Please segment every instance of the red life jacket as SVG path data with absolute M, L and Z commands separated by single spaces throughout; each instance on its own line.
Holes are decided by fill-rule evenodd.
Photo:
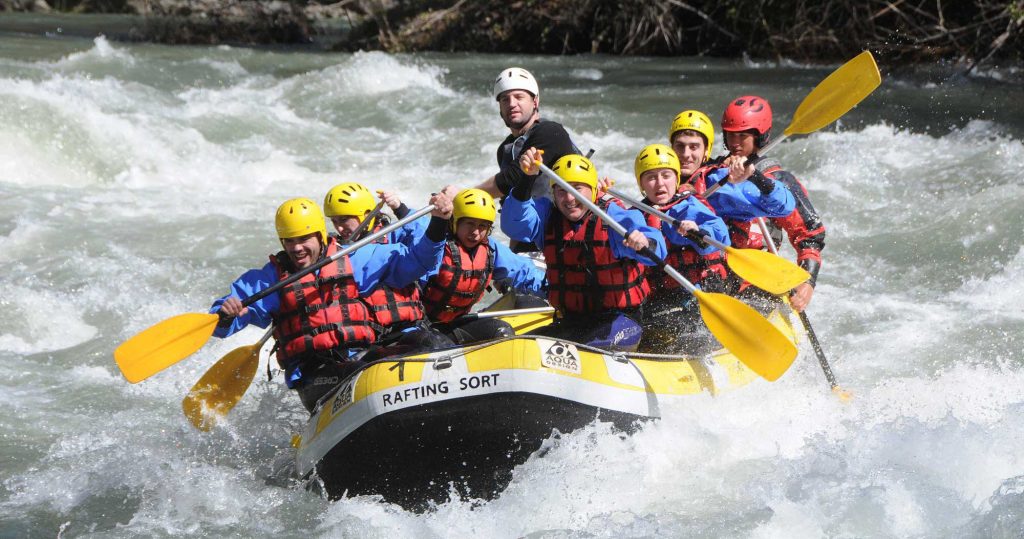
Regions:
M 381 283 L 370 294 L 362 298 L 369 308 L 372 316 L 378 325 L 382 328 L 387 328 L 397 323 L 406 322 L 415 322 L 424 318 L 424 306 L 421 300 L 419 289 L 414 283 L 401 288 L 394 288 Z
M 725 259 L 721 250 L 717 250 L 707 255 L 702 255 L 691 245 L 677 245 L 666 241 L 668 250 L 665 260 L 667 265 L 671 266 L 692 283 L 699 284 L 710 275 L 716 274 L 723 279 L 727 276 L 727 271 L 723 263 Z M 682 286 L 674 279 L 666 274 L 661 268 L 649 268 L 650 273 L 649 278 L 655 288 L 675 289 Z M 662 211 L 667 213 L 670 208 L 687 200 L 689 194 L 677 194 L 667 204 L 657 207 Z M 648 225 L 659 229 L 662 225 L 660 219 L 652 215 L 646 215 Z M 647 203 L 651 204 L 647 199 L 643 199 Z
M 386 333 L 386 329 L 393 325 L 404 322 L 415 322 L 424 318 L 424 307 L 422 303 L 418 286 L 414 282 L 404 287 L 394 288 L 384 284 L 380 284 L 369 294 L 361 298 L 369 308 L 371 315 L 377 325 L 377 333 Z M 378 218 L 378 224 L 371 233 L 379 230 L 389 223 L 385 217 Z M 376 243 L 385 244 L 389 243 L 388 235 L 383 235 Z
M 548 296 L 549 302 L 555 307 L 569 313 L 590 313 L 637 308 L 644 302 L 650 290 L 642 268 L 638 262 L 629 258 L 615 258 L 610 245 L 607 226 L 589 211 L 575 228 L 557 209 L 553 209 L 546 227 L 543 253 L 547 264 Z M 600 199 L 597 204 L 603 209 L 608 207 L 609 199 Z
M 358 347 L 367 346 L 375 341 L 376 337 L 367 308 L 360 300 L 349 257 L 345 255 L 343 259 L 344 269 L 339 271 L 339 263 L 334 261 L 321 268 L 318 275 L 310 273 L 280 291 L 280 309 L 274 316 L 274 336 L 278 343 L 277 357 L 280 364 L 286 367 L 297 356 L 316 351 L 324 351 L 342 347 Z M 269 257 L 277 272 L 279 281 L 285 279 L 295 271 L 286 253 L 282 251 Z M 324 256 L 330 257 L 339 250 L 333 236 L 328 242 Z
M 448 322 L 469 312 L 473 305 L 481 299 L 492 279 L 495 254 L 488 241 L 481 243 L 472 255 L 455 240 L 449 240 L 446 245 L 442 262 L 437 274 L 430 277 L 423 291 L 423 301 L 429 318 L 434 321 Z
M 716 170 L 722 168 L 722 164 L 723 157 L 717 157 L 704 163 L 687 179 L 681 183 L 681 187 L 687 183 L 693 186 L 696 194 L 703 196 L 707 189 L 710 187 L 707 182 L 707 175 Z

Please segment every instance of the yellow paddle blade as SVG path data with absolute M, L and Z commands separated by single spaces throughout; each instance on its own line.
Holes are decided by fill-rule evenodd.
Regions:
M 701 315 L 707 327 L 720 343 L 749 368 L 767 380 L 773 381 L 779 378 L 790 366 L 796 357 L 798 348 L 773 325 L 755 310 L 737 299 L 723 294 L 702 292 L 698 290 L 694 292 L 700 306 Z
M 204 345 L 211 336 L 219 319 L 216 314 L 189 313 L 173 317 L 157 324 L 133 336 L 115 349 L 114 358 L 126 379 L 133 384 L 149 377 L 192 354 Z
M 832 387 L 832 392 L 838 397 L 841 402 L 847 403 L 851 401 L 854 397 L 853 393 L 847 390 L 843 389 L 838 386 Z
M 515 331 L 516 335 L 520 335 L 537 328 L 552 324 L 554 312 L 547 312 L 545 313 L 535 313 L 500 317 L 500 319 L 509 323 Z
M 785 136 L 811 133 L 833 122 L 855 106 L 880 85 L 881 80 L 879 71 L 874 59 L 869 51 L 865 51 L 833 72 L 809 93 L 798 107 L 793 119 L 784 132 Z
M 735 273 L 752 284 L 774 295 L 780 295 L 788 292 L 800 284 L 807 281 L 811 276 L 808 272 L 796 264 L 770 252 L 752 249 L 740 249 L 728 247 L 726 262 Z
M 182 402 L 182 407 L 185 415 L 196 428 L 203 431 L 208 431 L 237 404 L 251 384 L 258 368 L 260 351 L 262 347 L 262 343 L 237 348 L 226 355 L 210 368 L 192 388 Z

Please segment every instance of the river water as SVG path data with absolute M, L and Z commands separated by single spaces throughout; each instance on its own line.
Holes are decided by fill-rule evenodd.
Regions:
M 453 501 L 418 515 L 365 496 L 330 502 L 277 476 L 305 412 L 279 381 L 260 377 L 224 425 L 207 434 L 194 431 L 181 412 L 180 400 L 208 367 L 231 349 L 256 342 L 258 330 L 209 344 L 194 356 L 137 385 L 127 384 L 112 361 L 112 348 L 140 330 L 176 314 L 203 311 L 242 270 L 262 264 L 275 245 L 272 215 L 280 201 L 297 195 L 319 199 L 334 183 L 353 180 L 398 190 L 413 208 L 446 183 L 472 184 L 495 172 L 494 149 L 506 132 L 488 90 L 497 70 L 518 63 L 541 79 L 543 115 L 564 122 L 582 148 L 595 148 L 598 170 L 631 186 L 632 157 L 646 143 L 663 142 L 672 116 L 684 108 L 701 108 L 717 118 L 729 97 L 754 92 L 772 100 L 779 130 L 805 94 L 835 67 L 700 59 L 360 53 L 353 54 L 166 46 L 7 33 L 0 40 L 0 371 L 0 537 L 632 537 L 1021 537 L 1024 532 L 1024 247 L 1024 113 L 1019 72 L 1005 68 L 964 79 L 941 67 L 888 76 L 876 92 L 838 124 L 782 144 L 775 155 L 805 182 L 830 231 L 820 283 L 809 313 L 841 386 L 855 394 L 847 404 L 833 396 L 808 345 L 781 381 L 760 382 L 717 397 L 697 396 L 664 410 L 665 418 L 625 438 L 600 423 L 559 439 L 543 458 L 530 459 L 499 499 L 485 503 Z

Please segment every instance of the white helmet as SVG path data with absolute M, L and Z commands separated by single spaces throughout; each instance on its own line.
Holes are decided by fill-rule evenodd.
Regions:
M 493 94 L 496 101 L 503 92 L 514 90 L 524 90 L 530 93 L 535 97 L 539 95 L 539 89 L 536 80 L 530 72 L 522 68 L 516 67 L 512 67 L 504 70 L 499 74 L 494 83 Z

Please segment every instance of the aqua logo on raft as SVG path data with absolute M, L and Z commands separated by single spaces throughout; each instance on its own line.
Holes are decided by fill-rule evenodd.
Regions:
M 582 367 L 578 350 L 573 344 L 555 341 L 547 348 L 542 357 L 542 365 L 549 368 L 560 370 L 577 374 L 582 374 Z
M 333 415 L 337 414 L 343 407 L 351 402 L 353 397 L 354 381 L 350 381 L 341 388 L 334 400 L 331 413 Z

